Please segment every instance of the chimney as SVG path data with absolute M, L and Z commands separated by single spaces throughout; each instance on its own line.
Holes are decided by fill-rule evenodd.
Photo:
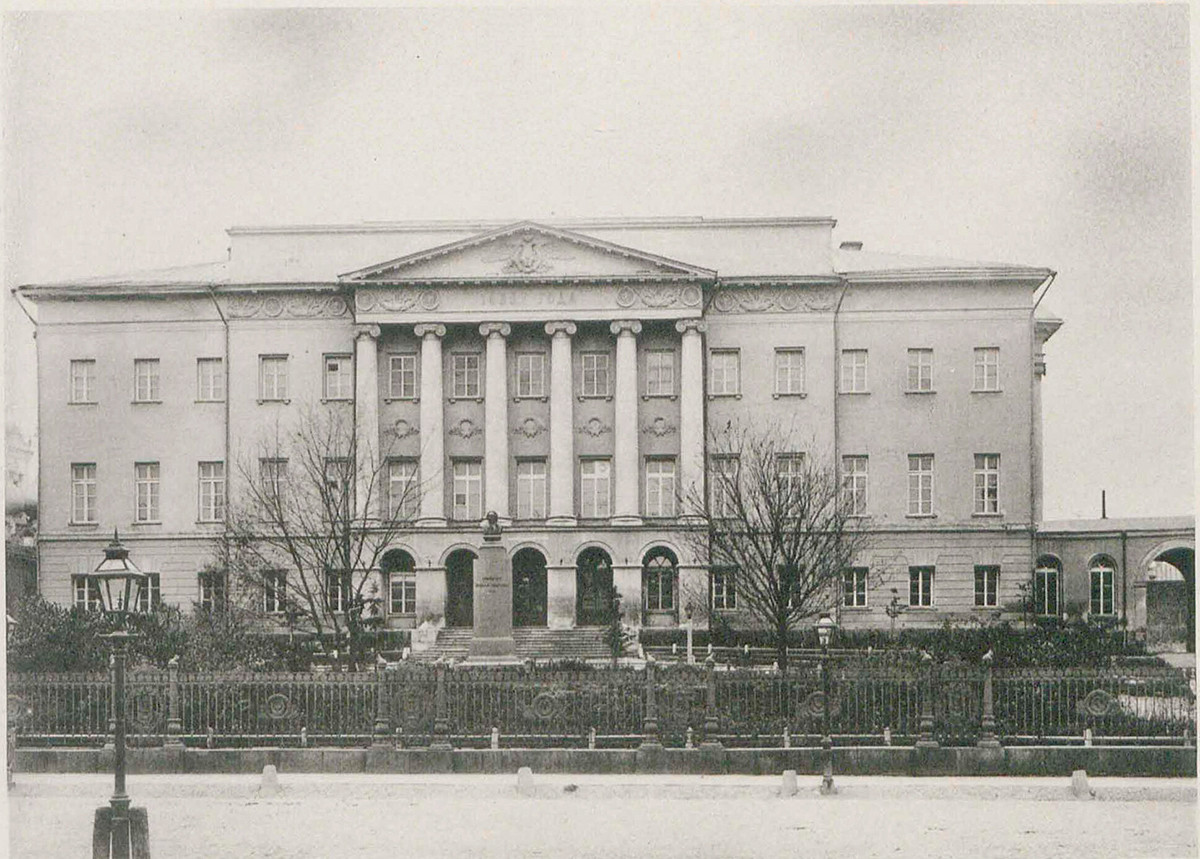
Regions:
M 845 251 L 861 251 L 863 248 L 863 241 L 842 241 L 838 249 Z
M 1101 498 L 1101 519 L 1107 519 L 1106 510 L 1106 491 L 1102 489 Z

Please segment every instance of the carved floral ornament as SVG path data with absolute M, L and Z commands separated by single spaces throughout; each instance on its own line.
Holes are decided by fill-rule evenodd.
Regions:
M 677 427 L 671 424 L 662 416 L 658 416 L 652 421 L 641 428 L 643 432 L 660 438 L 677 432 Z
M 699 307 L 702 299 L 701 289 L 697 286 L 657 286 L 651 285 L 638 287 L 628 286 L 619 289 L 616 296 L 617 305 L 624 308 L 640 305 L 651 308 L 659 308 L 675 306 Z
M 333 295 L 246 295 L 230 297 L 227 307 L 229 316 L 233 318 L 308 318 L 339 317 L 347 315 L 349 311 L 346 301 L 341 296 Z
M 825 312 L 833 310 L 836 305 L 836 296 L 830 291 L 815 292 L 811 290 L 786 286 L 767 287 L 723 287 L 716 292 L 711 304 L 711 310 L 721 313 L 750 312 Z
M 598 437 L 603 434 L 611 432 L 612 428 L 597 417 L 593 417 L 578 427 L 579 432 L 595 437 Z
M 455 423 L 448 431 L 449 435 L 457 436 L 464 439 L 468 439 L 483 432 L 483 429 L 467 418 L 463 418 Z
M 417 309 L 428 311 L 436 309 L 440 303 L 440 293 L 435 289 L 396 286 L 384 289 L 359 289 L 355 296 L 355 307 L 361 312 L 385 311 L 390 312 L 403 312 Z
M 526 418 L 511 431 L 515 435 L 522 435 L 531 439 L 535 438 L 547 429 L 546 425 L 534 417 L 531 416 Z
M 404 419 L 398 419 L 393 426 L 393 435 L 398 439 L 404 439 L 419 434 L 419 429 L 410 422 Z

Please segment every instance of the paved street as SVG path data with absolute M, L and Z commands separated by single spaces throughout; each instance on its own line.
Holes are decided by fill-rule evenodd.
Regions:
M 519 795 L 514 776 L 322 776 L 281 774 L 279 795 L 261 795 L 258 776 L 136 776 L 129 778 L 129 794 L 148 811 L 154 857 L 365 857 L 603 857 L 721 857 L 842 855 L 860 857 L 1188 857 L 1196 855 L 1196 781 L 1156 779 L 1092 779 L 1096 800 L 1074 800 L 1067 779 L 841 778 L 838 797 L 818 797 L 815 776 L 801 777 L 798 796 L 779 798 L 779 778 L 728 776 L 536 776 L 533 796 Z M 87 856 L 93 807 L 106 803 L 112 779 L 99 776 L 18 776 L 18 786 L 9 793 L 10 855 L 32 859 Z

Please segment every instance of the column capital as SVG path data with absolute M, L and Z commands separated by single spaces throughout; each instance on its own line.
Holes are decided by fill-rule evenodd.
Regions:
M 414 326 L 414 332 L 416 336 L 424 338 L 430 336 L 437 338 L 443 338 L 446 334 L 446 329 L 445 325 L 437 323 L 422 323 Z
M 682 334 L 693 332 L 701 334 L 707 332 L 707 323 L 700 319 L 696 318 L 680 319 L 675 324 L 676 331 Z
M 642 325 L 640 321 L 634 320 L 616 320 L 610 323 L 610 332 L 619 336 L 627 332 L 633 335 L 641 334 L 642 329 Z
M 355 339 L 368 338 L 376 340 L 380 337 L 381 333 L 380 325 L 375 324 L 358 324 L 355 328 Z
M 552 321 L 545 324 L 544 329 L 547 335 L 554 336 L 561 334 L 568 336 L 576 335 L 577 329 L 576 323 L 569 321 Z
M 479 325 L 479 331 L 481 336 L 488 337 L 495 335 L 502 337 L 508 337 L 511 333 L 511 327 L 508 323 L 496 322 L 486 322 Z

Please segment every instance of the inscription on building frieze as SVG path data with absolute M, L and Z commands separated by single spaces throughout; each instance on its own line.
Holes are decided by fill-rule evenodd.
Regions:
M 719 313 L 798 312 L 825 312 L 833 310 L 837 303 L 835 294 L 828 291 L 817 292 L 793 287 L 762 287 L 744 288 L 726 287 L 716 292 L 711 305 L 712 310 Z
M 341 296 L 319 295 L 282 296 L 270 295 L 264 296 L 255 295 L 251 296 L 235 296 L 230 299 L 227 306 L 229 316 L 233 318 L 308 318 L 339 317 L 347 315 L 349 311 L 346 301 Z

